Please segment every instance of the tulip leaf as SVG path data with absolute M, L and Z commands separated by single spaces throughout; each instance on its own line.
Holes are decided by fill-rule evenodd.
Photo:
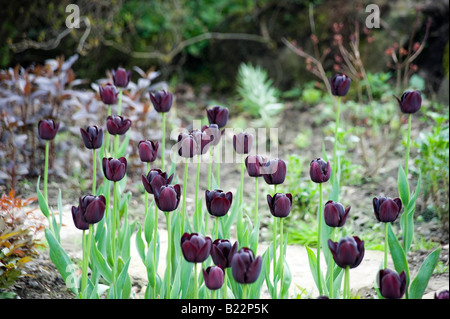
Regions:
M 265 266 L 266 271 L 265 272 L 265 280 L 269 293 L 272 298 L 275 298 L 274 293 L 274 285 L 271 283 L 270 278 L 271 262 L 273 258 L 273 246 L 271 243 L 266 250 L 266 252 L 263 256 L 263 263 Z
M 188 262 L 183 258 L 182 257 L 181 265 L 180 269 L 181 269 L 180 275 L 181 279 L 181 293 L 182 293 L 181 297 L 184 298 L 186 297 L 188 292 L 189 292 L 189 280 L 182 280 L 182 278 L 190 278 L 191 276 L 192 271 L 193 267 L 193 263 Z
M 424 262 L 422 264 L 415 278 L 411 283 L 409 291 L 409 299 L 421 299 L 424 293 L 430 279 L 437 264 L 441 250 L 442 249 L 438 248 L 428 255 Z
M 288 298 L 289 288 L 291 284 L 292 278 L 292 276 L 289 265 L 288 264 L 286 261 L 286 259 L 284 259 L 284 263 L 283 282 L 283 288 L 281 292 L 281 298 Z
M 130 134 L 126 134 L 125 137 L 120 145 L 118 152 L 118 157 L 126 156 L 125 155 L 127 146 L 128 146 L 130 138 Z
M 140 257 L 143 262 L 145 261 L 145 245 L 143 240 L 142 239 L 141 230 L 141 226 L 142 225 L 138 224 L 138 229 L 136 235 L 136 246 L 138 253 Z
M 44 217 L 49 218 L 49 210 L 48 205 L 44 197 L 39 188 L 40 178 L 40 176 L 39 175 L 37 182 L 36 189 L 38 200 L 39 205 L 41 212 L 46 216 Z
M 129 281 L 128 268 L 130 263 L 131 257 L 128 257 L 127 262 L 123 263 L 123 261 L 121 257 L 120 256 L 118 260 L 119 262 L 119 268 L 120 272 L 115 283 L 116 296 L 119 298 L 128 298 L 129 293 L 122 293 L 128 291 L 126 281 L 127 283 L 127 278 Z M 120 268 L 121 264 L 124 264 L 121 266 Z
M 392 224 L 388 224 L 388 239 L 389 249 L 391 254 L 395 269 L 399 274 L 404 270 L 407 275 L 407 288 L 409 284 L 409 270 L 406 255 L 397 238 L 393 232 L 391 225 Z
M 317 261 L 317 259 L 315 253 L 307 246 L 305 246 L 307 252 L 309 263 L 310 268 L 312 275 L 317 287 L 318 287 L 319 283 L 318 280 Z
M 111 268 L 108 265 L 103 256 L 98 249 L 94 241 L 92 241 L 91 252 L 91 256 L 94 264 L 99 270 L 101 274 L 108 283 L 112 283 L 113 279 L 112 272 Z
M 158 214 L 159 213 L 154 211 L 156 204 L 155 206 L 154 200 L 151 205 L 148 208 L 147 215 L 145 216 L 144 225 L 144 234 L 147 244 L 149 244 L 153 236 L 154 226 L 154 213 Z
M 410 193 L 409 184 L 403 168 L 400 163 L 399 165 L 398 172 L 398 188 L 399 196 L 401 200 L 404 207 L 408 207 Z

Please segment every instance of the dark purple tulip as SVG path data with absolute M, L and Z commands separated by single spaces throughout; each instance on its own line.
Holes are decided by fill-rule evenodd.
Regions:
M 396 272 L 392 270 L 388 269 L 381 269 L 377 275 L 377 282 L 380 293 L 384 298 L 391 299 L 401 299 L 406 291 L 406 285 L 407 281 L 406 274 L 403 270 L 400 275 Z
M 159 188 L 155 187 L 156 181 L 158 179 L 152 179 L 152 188 L 154 192 L 155 203 L 160 210 L 164 212 L 170 212 L 176 210 L 179 204 L 181 195 L 181 189 L 179 184 L 173 185 L 164 185 Z
M 204 138 L 212 140 L 210 143 L 211 146 L 216 146 L 220 141 L 222 134 L 223 136 L 224 130 L 220 131 L 219 126 L 218 128 L 217 124 L 211 124 L 208 126 L 209 125 L 204 125 L 202 128 L 202 132 L 205 134 Z
M 46 119 L 44 120 L 40 120 L 38 124 L 38 133 L 40 138 L 44 140 L 53 140 L 55 137 L 59 128 L 59 123 L 58 123 L 51 119 Z
M 436 291 L 436 294 L 435 292 L 434 299 L 449 299 L 449 290 L 443 290 L 445 291 L 441 291 L 438 295 Z
M 387 223 L 388 222 L 394 222 L 398 217 L 400 213 L 402 207 L 402 203 L 400 198 L 392 199 L 388 197 L 382 197 L 376 198 L 376 196 L 373 200 L 373 206 L 375 215 L 378 221 Z
M 364 246 L 364 241 L 361 241 L 358 237 L 355 236 L 351 237 L 346 237 L 342 238 L 339 242 L 333 242 L 330 238 L 328 241 L 328 245 L 331 252 L 334 260 L 339 267 L 344 268 L 348 267 L 353 268 L 357 267 L 361 262 L 364 256 L 365 251 Z
M 263 172 L 263 169 L 266 164 L 266 159 L 261 156 L 257 155 L 250 155 L 246 157 L 245 162 L 248 174 L 251 177 L 258 177 L 262 176 Z
M 202 269 L 203 273 L 203 276 L 206 287 L 211 290 L 216 290 L 221 288 L 224 282 L 224 273 L 223 269 L 219 266 L 211 266 L 206 269 Z
M 285 179 L 286 175 L 287 167 L 286 169 L 286 164 L 283 160 L 277 159 L 273 159 L 275 160 L 269 160 L 263 170 L 264 174 L 263 173 L 263 177 L 267 184 L 272 185 L 278 185 L 283 183 Z
M 250 134 L 246 132 L 243 132 L 233 136 L 233 146 L 236 153 L 241 154 L 248 154 L 250 151 L 252 147 L 253 143 L 253 135 Z
M 292 195 L 289 193 L 285 194 L 277 193 L 272 197 L 269 193 L 267 196 L 267 200 L 268 204 L 271 214 L 275 217 L 283 218 L 287 217 L 290 213 L 292 206 Z
M 72 206 L 72 215 L 75 227 L 81 230 L 85 230 L 89 229 L 89 223 L 86 222 L 83 217 L 81 211 L 80 213 L 79 207 Z
M 173 96 L 172 93 L 167 92 L 164 90 L 160 90 L 162 91 L 157 92 L 154 94 L 150 93 L 150 98 L 153 105 L 155 109 L 158 113 L 165 113 L 170 111 L 172 104 L 173 100 Z
M 153 194 L 155 193 L 155 189 L 159 189 L 163 186 L 169 185 L 171 182 L 173 178 L 173 174 L 168 177 L 168 174 L 159 169 L 151 169 L 147 175 L 147 176 L 142 175 L 142 181 L 145 189 L 148 193 Z
M 344 226 L 345 223 L 349 212 L 351 208 L 351 206 L 350 206 L 345 209 L 343 205 L 337 202 L 335 202 L 331 200 L 330 200 L 325 204 L 324 209 L 324 219 L 326 224 L 330 227 L 340 227 Z
M 130 71 L 126 71 L 125 69 L 119 67 L 117 70 L 112 70 L 112 74 L 113 80 L 115 86 L 118 87 L 126 88 L 131 79 L 131 69 Z
M 125 119 L 121 116 L 116 115 L 112 115 L 107 117 L 107 126 L 108 132 L 112 135 L 122 135 L 126 133 L 131 126 L 132 122 L 128 119 Z
M 87 223 L 92 224 L 98 223 L 103 217 L 105 212 L 106 204 L 106 198 L 102 195 L 98 196 L 90 195 L 85 195 L 84 197 L 80 197 L 79 202 L 79 212 L 81 213 L 82 217 Z
M 225 127 L 228 121 L 229 116 L 229 112 L 228 108 L 219 106 L 215 106 L 211 108 L 206 110 L 208 119 L 210 124 L 217 124 L 219 128 L 221 128 Z
M 86 148 L 91 149 L 98 149 L 102 146 L 104 133 L 103 135 L 103 128 L 95 126 L 88 126 L 86 130 L 80 128 L 80 132 L 84 143 Z
M 108 158 L 103 158 L 102 162 L 103 172 L 105 177 L 109 180 L 115 182 L 120 181 L 125 175 L 127 166 L 127 162 L 126 158 L 122 157 L 118 158 L 120 159 Z
M 211 238 L 207 236 L 206 237 L 201 234 L 195 233 L 190 234 L 184 233 L 181 238 L 181 247 L 184 258 L 189 262 L 196 263 L 200 263 L 206 260 L 209 256 L 212 244 Z
M 410 114 L 415 113 L 421 108 L 422 100 L 421 93 L 418 91 L 405 91 L 400 100 L 398 97 L 394 96 L 397 100 L 399 104 L 400 108 L 403 113 Z
M 100 97 L 103 103 L 108 105 L 115 104 L 117 103 L 118 99 L 118 92 L 115 86 L 110 83 L 107 83 L 104 87 L 100 86 L 99 89 Z
M 331 175 L 331 169 L 330 162 L 325 162 L 323 159 L 319 158 L 315 158 L 310 164 L 310 177 L 313 182 L 318 183 L 323 183 L 328 181 Z
M 350 78 L 344 74 L 339 74 L 341 75 L 335 75 L 329 79 L 329 82 L 331 87 L 331 91 L 333 95 L 338 96 L 346 96 L 349 90 L 351 82 Z
M 213 191 L 205 190 L 205 197 L 207 209 L 210 214 L 217 217 L 221 217 L 226 215 L 231 206 L 232 202 L 232 193 L 230 192 L 225 193 L 221 190 L 211 190 Z
M 155 142 L 150 140 L 143 140 L 138 143 L 138 151 L 140 159 L 143 162 L 152 162 L 156 160 L 159 146 L 159 142 Z
M 262 260 L 261 255 L 255 258 L 252 250 L 246 247 L 242 247 L 234 256 L 231 265 L 233 278 L 239 283 L 246 284 L 250 284 L 256 281 L 260 274 L 262 266 Z
M 238 245 L 237 240 L 232 246 L 229 240 L 225 239 L 217 239 L 212 243 L 211 252 L 211 256 L 213 261 L 215 265 L 220 265 L 224 269 L 231 267 L 232 260 L 234 256 L 237 251 Z
M 179 146 L 178 153 L 181 157 L 187 158 L 191 158 L 195 155 L 200 155 L 205 153 L 209 148 L 209 144 L 213 141 L 213 137 L 204 132 L 200 130 L 194 130 L 188 133 L 184 132 L 178 135 L 178 142 Z

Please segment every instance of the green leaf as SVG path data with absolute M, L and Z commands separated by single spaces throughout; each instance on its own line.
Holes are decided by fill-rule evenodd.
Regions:
M 94 264 L 97 267 L 104 278 L 108 283 L 112 283 L 113 279 L 112 271 L 108 264 L 101 253 L 100 252 L 97 248 L 94 241 L 92 241 L 91 252 L 91 257 Z
M 143 240 L 142 239 L 141 230 L 141 226 L 142 225 L 138 224 L 138 230 L 136 234 L 136 246 L 138 253 L 140 257 L 143 262 L 145 261 L 145 245 Z
M 47 219 L 48 217 L 49 219 L 49 210 L 48 205 L 44 197 L 39 188 L 40 178 L 40 176 L 39 175 L 36 187 L 36 189 L 38 200 L 39 206 L 41 211 Z
M 437 264 L 441 250 L 442 249 L 438 248 L 427 256 L 427 257 L 421 266 L 416 276 L 412 282 L 409 291 L 409 299 L 421 299 L 423 295 L 428 284 L 429 280 L 433 273 L 433 271 Z
M 389 248 L 394 265 L 396 271 L 400 274 L 404 270 L 407 275 L 407 288 L 409 284 L 409 270 L 406 255 L 392 229 L 391 224 L 388 224 L 388 240 Z
M 317 259 L 315 253 L 307 246 L 305 246 L 307 252 L 309 263 L 310 268 L 312 275 L 317 287 L 319 286 L 318 278 L 317 263 Z
M 404 207 L 408 207 L 410 193 L 409 184 L 403 168 L 400 163 L 399 165 L 398 174 L 398 186 L 399 196 L 401 200 Z

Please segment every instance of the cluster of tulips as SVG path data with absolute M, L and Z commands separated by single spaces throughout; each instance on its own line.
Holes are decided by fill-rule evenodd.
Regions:
M 250 154 L 254 138 L 252 134 L 242 132 L 233 136 L 234 153 L 241 156 L 240 184 L 235 195 L 220 189 L 220 143 L 229 115 L 227 107 L 215 106 L 207 110 L 209 125 L 178 134 L 177 153 L 185 162 L 182 186 L 174 181 L 174 164 L 169 171 L 165 169 L 165 129 L 166 115 L 173 105 L 173 94 L 164 90 L 150 94 L 150 99 L 156 111 L 162 115 L 162 141 L 144 140 L 139 142 L 136 149 L 141 161 L 146 164 L 146 170 L 142 177 L 144 192 L 144 221 L 142 225 L 136 221 L 130 224 L 127 218 L 127 208 L 130 194 L 125 193 L 127 164 L 126 153 L 128 139 L 122 138 L 132 126 L 132 122 L 121 115 L 121 97 L 130 80 L 131 73 L 121 68 L 112 72 L 114 83 L 100 88 L 100 98 L 109 107 L 105 130 L 97 125 L 80 128 L 80 134 L 86 148 L 93 151 L 92 193 L 79 197 L 78 206 L 71 207 L 74 225 L 83 232 L 83 254 L 81 278 L 77 277 L 70 260 L 59 243 L 60 228 L 48 204 L 47 187 L 49 142 L 55 137 L 60 124 L 50 119 L 40 121 L 38 127 L 39 136 L 46 141 L 44 181 L 44 196 L 39 191 L 39 181 L 37 188 L 40 207 L 49 221 L 50 228 L 45 232 L 50 248 L 50 255 L 68 286 L 81 298 L 97 298 L 107 290 L 109 298 L 130 298 L 131 282 L 128 272 L 130 260 L 130 238 L 136 229 L 136 245 L 139 255 L 147 269 L 148 283 L 145 298 L 258 298 L 264 281 L 272 298 L 287 298 L 291 279 L 289 267 L 285 260 L 287 243 L 283 223 L 292 209 L 292 194 L 277 192 L 277 186 L 284 182 L 287 170 L 286 163 L 280 159 L 268 159 L 262 156 Z M 336 136 L 339 124 L 340 97 L 347 95 L 351 80 L 343 74 L 330 78 L 332 92 L 338 99 L 333 162 L 319 158 L 312 160 L 310 166 L 310 179 L 319 186 L 319 194 L 317 254 L 307 247 L 311 270 L 321 298 L 350 298 L 349 269 L 357 267 L 364 257 L 364 242 L 357 237 L 344 237 L 335 243 L 335 229 L 344 226 L 351 209 L 338 202 L 339 190 L 339 160 Z M 377 197 L 372 201 L 376 218 L 387 225 L 394 222 L 400 214 L 402 204 L 407 206 L 408 218 L 404 223 L 403 238 L 407 242 L 402 249 L 391 228 L 386 226 L 385 264 L 377 275 L 377 290 L 381 298 L 402 298 L 410 283 L 409 273 L 404 261 L 397 261 L 403 251 L 403 259 L 411 243 L 414 203 L 418 190 L 410 197 L 406 170 L 400 169 L 402 179 L 399 184 L 401 198 Z M 273 193 L 267 195 L 267 207 L 272 216 L 273 242 L 262 255 L 258 255 L 258 246 L 260 217 L 258 203 L 258 181 L 261 176 L 268 185 L 273 185 Z M 157 217 L 160 211 L 165 214 L 168 243 L 166 257 L 166 269 L 162 279 L 158 271 L 160 242 Z M 189 161 L 197 159 L 194 205 L 191 214 L 187 213 L 186 198 Z M 244 217 L 244 172 L 255 180 L 255 199 L 252 218 L 247 213 Z M 399 102 L 403 112 L 412 114 L 420 108 L 421 97 L 419 92 L 405 92 Z M 199 193 L 201 156 L 209 153 L 207 188 L 204 193 L 205 211 Z M 405 268 L 400 274 L 387 268 L 388 239 L 396 269 Z M 102 163 L 103 183 L 101 187 L 96 186 L 96 161 Z M 332 187 L 329 200 L 323 205 L 323 185 L 329 181 Z M 326 258 L 328 266 L 327 276 L 323 276 L 320 261 L 321 249 Z M 212 162 L 214 151 L 217 155 L 216 177 L 212 173 Z M 237 241 L 231 243 L 231 229 L 235 221 Z M 161 167 L 150 167 L 157 159 L 161 148 Z M 342 269 L 345 274 L 344 287 L 341 293 Z M 112 114 L 112 105 L 117 105 L 117 114 Z M 209 228 L 209 218 L 213 218 L 213 226 Z M 203 267 L 199 278 L 198 263 Z M 181 213 L 174 214 L 178 209 L 181 200 Z M 407 157 L 409 152 L 409 135 Z

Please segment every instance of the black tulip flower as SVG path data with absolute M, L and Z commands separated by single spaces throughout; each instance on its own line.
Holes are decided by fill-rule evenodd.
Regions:
M 40 138 L 44 140 L 53 140 L 55 137 L 59 128 L 59 123 L 58 123 L 51 119 L 46 119 L 44 120 L 40 120 L 38 124 L 38 133 Z
M 159 91 L 154 94 L 150 93 L 150 98 L 153 105 L 155 109 L 158 113 L 164 113 L 169 112 L 172 106 L 173 98 L 173 97 L 172 93 L 170 93 L 164 90 L 160 90 L 162 91 Z
M 253 251 L 249 248 L 243 246 L 234 256 L 231 265 L 233 278 L 239 283 L 246 284 L 250 284 L 256 281 L 260 274 L 262 266 L 262 260 L 261 256 L 255 257 Z
M 233 146 L 236 153 L 241 154 L 248 154 L 250 151 L 252 147 L 253 143 L 253 135 L 246 132 L 243 132 L 233 136 Z
M 352 206 L 348 206 L 348 207 L 344 209 L 344 207 L 341 203 L 332 201 L 333 200 L 329 200 L 325 205 L 324 208 L 324 219 L 326 224 L 330 227 L 340 227 L 344 226 L 345 223 L 348 216 L 348 214 Z
M 102 163 L 103 171 L 104 175 L 107 179 L 111 181 L 116 182 L 120 181 L 125 175 L 127 166 L 127 162 L 126 158 L 122 157 L 118 158 L 120 159 L 108 158 L 103 158 Z
M 400 198 L 392 199 L 388 197 L 382 197 L 376 198 L 376 196 L 373 200 L 373 206 L 375 215 L 378 221 L 387 223 L 388 222 L 394 222 L 398 217 L 400 213 L 402 207 L 402 203 Z
M 283 218 L 287 217 L 290 213 L 292 206 L 292 195 L 289 193 L 285 194 L 277 193 L 272 197 L 269 193 L 267 196 L 267 200 L 268 204 L 271 214 L 275 217 Z
M 328 245 L 331 252 L 334 260 L 339 267 L 344 268 L 348 267 L 353 268 L 357 267 L 361 262 L 364 256 L 365 251 L 364 246 L 364 241 L 361 241 L 357 236 L 349 237 L 348 236 L 343 238 L 338 242 L 333 242 L 330 238 L 328 241 Z
M 98 149 L 102 146 L 104 133 L 103 132 L 103 128 L 102 128 L 95 125 L 93 126 L 88 126 L 85 130 L 81 128 L 80 127 L 80 132 L 84 143 L 86 148 L 91 149 Z
M 106 198 L 102 195 L 98 196 L 90 195 L 86 195 L 79 198 L 79 211 L 81 214 L 83 219 L 89 224 L 94 224 L 99 222 L 103 217 L 105 212 L 106 204 Z
M 131 79 L 131 69 L 130 71 L 126 71 L 124 68 L 120 68 L 120 67 L 116 70 L 112 70 L 112 74 L 113 80 L 115 86 L 118 87 L 126 88 L 128 85 Z
M 159 146 L 159 142 L 155 142 L 150 140 L 143 140 L 138 143 L 138 151 L 140 159 L 143 162 L 152 162 L 156 160 Z
M 238 245 L 237 240 L 232 246 L 230 241 L 226 239 L 217 239 L 212 243 L 211 252 L 211 256 L 213 261 L 215 265 L 219 265 L 224 269 L 231 267 L 232 260 L 237 251 Z
M 155 178 L 152 182 L 152 188 L 154 192 L 155 203 L 160 210 L 164 212 L 170 212 L 176 210 L 179 204 L 181 195 L 181 189 L 179 184 L 173 185 L 164 185 L 160 187 L 155 187 L 156 182 Z
M 380 293 L 384 298 L 391 299 L 401 299 L 406 291 L 406 287 L 407 279 L 406 274 L 403 270 L 400 274 L 392 270 L 388 269 L 381 269 L 377 275 L 377 282 Z
M 203 274 L 203 276 L 206 287 L 211 290 L 215 290 L 219 289 L 223 286 L 224 280 L 224 270 L 219 266 L 209 266 L 206 270 L 202 268 Z
M 122 135 L 126 133 L 131 126 L 132 123 L 131 120 L 123 118 L 122 116 L 116 115 L 112 115 L 107 117 L 107 126 L 108 132 L 112 135 Z
M 420 92 L 418 91 L 405 91 L 400 100 L 398 97 L 394 96 L 397 100 L 399 104 L 400 108 L 403 113 L 410 114 L 416 113 L 421 107 L 422 101 L 422 97 Z
M 86 222 L 83 217 L 81 212 L 80 211 L 79 207 L 73 206 L 72 207 L 72 215 L 75 227 L 81 230 L 85 230 L 89 229 L 89 223 Z
M 329 161 L 327 162 L 320 158 L 315 158 L 310 164 L 310 177 L 313 182 L 318 183 L 322 183 L 326 182 L 330 179 L 331 173 L 331 166 Z
M 207 236 L 206 237 L 201 234 L 195 233 L 189 234 L 185 232 L 181 238 L 181 247 L 184 258 L 189 262 L 196 263 L 201 263 L 206 260 L 209 256 L 212 244 L 211 238 Z
M 435 299 L 449 299 L 449 290 L 446 290 L 439 292 L 439 294 L 435 293 L 434 298 Z
M 211 191 L 207 190 L 205 192 L 205 197 L 207 209 L 210 214 L 217 217 L 221 217 L 226 215 L 230 208 L 232 203 L 232 193 L 230 192 L 225 193 L 221 190 L 216 190 Z
M 169 185 L 170 184 L 172 180 L 174 175 L 173 174 L 168 177 L 168 174 L 159 169 L 152 169 L 148 172 L 147 176 L 143 175 L 142 176 L 142 181 L 145 189 L 148 193 L 153 194 L 155 193 L 155 189 L 159 189 L 163 186 Z
M 263 170 L 264 174 L 263 173 L 263 177 L 267 184 L 272 185 L 278 185 L 283 183 L 285 179 L 286 175 L 287 167 L 286 169 L 286 164 L 283 160 L 277 159 L 272 159 L 274 160 L 269 160 L 266 164 Z
M 213 137 L 206 133 L 199 130 L 193 130 L 188 133 L 184 132 L 178 135 L 178 146 L 179 144 L 178 154 L 182 157 L 187 158 L 191 158 L 196 155 L 200 155 L 205 153 L 209 149 L 209 145 L 212 141 Z
M 211 140 L 210 145 L 212 146 L 216 146 L 220 141 L 222 134 L 223 136 L 224 130 L 220 131 L 220 130 L 217 124 L 211 124 L 208 126 L 209 125 L 204 125 L 201 130 L 204 135 L 204 138 L 208 140 L 208 139 Z
M 108 105 L 115 104 L 117 103 L 118 99 L 118 92 L 115 86 L 110 83 L 107 83 L 104 87 L 100 86 L 99 89 L 100 97 L 103 103 Z
M 329 82 L 331 87 L 331 91 L 333 95 L 338 96 L 346 96 L 349 90 L 351 82 L 350 78 L 344 74 L 337 74 L 339 75 L 335 75 L 329 79 Z
M 262 156 L 256 155 L 250 155 L 246 157 L 245 162 L 248 174 L 251 177 L 258 177 L 262 176 L 264 167 L 266 165 L 267 161 Z
M 229 117 L 229 112 L 228 108 L 219 106 L 215 106 L 207 110 L 207 116 L 210 124 L 217 124 L 219 128 L 221 128 L 225 127 L 228 121 Z

